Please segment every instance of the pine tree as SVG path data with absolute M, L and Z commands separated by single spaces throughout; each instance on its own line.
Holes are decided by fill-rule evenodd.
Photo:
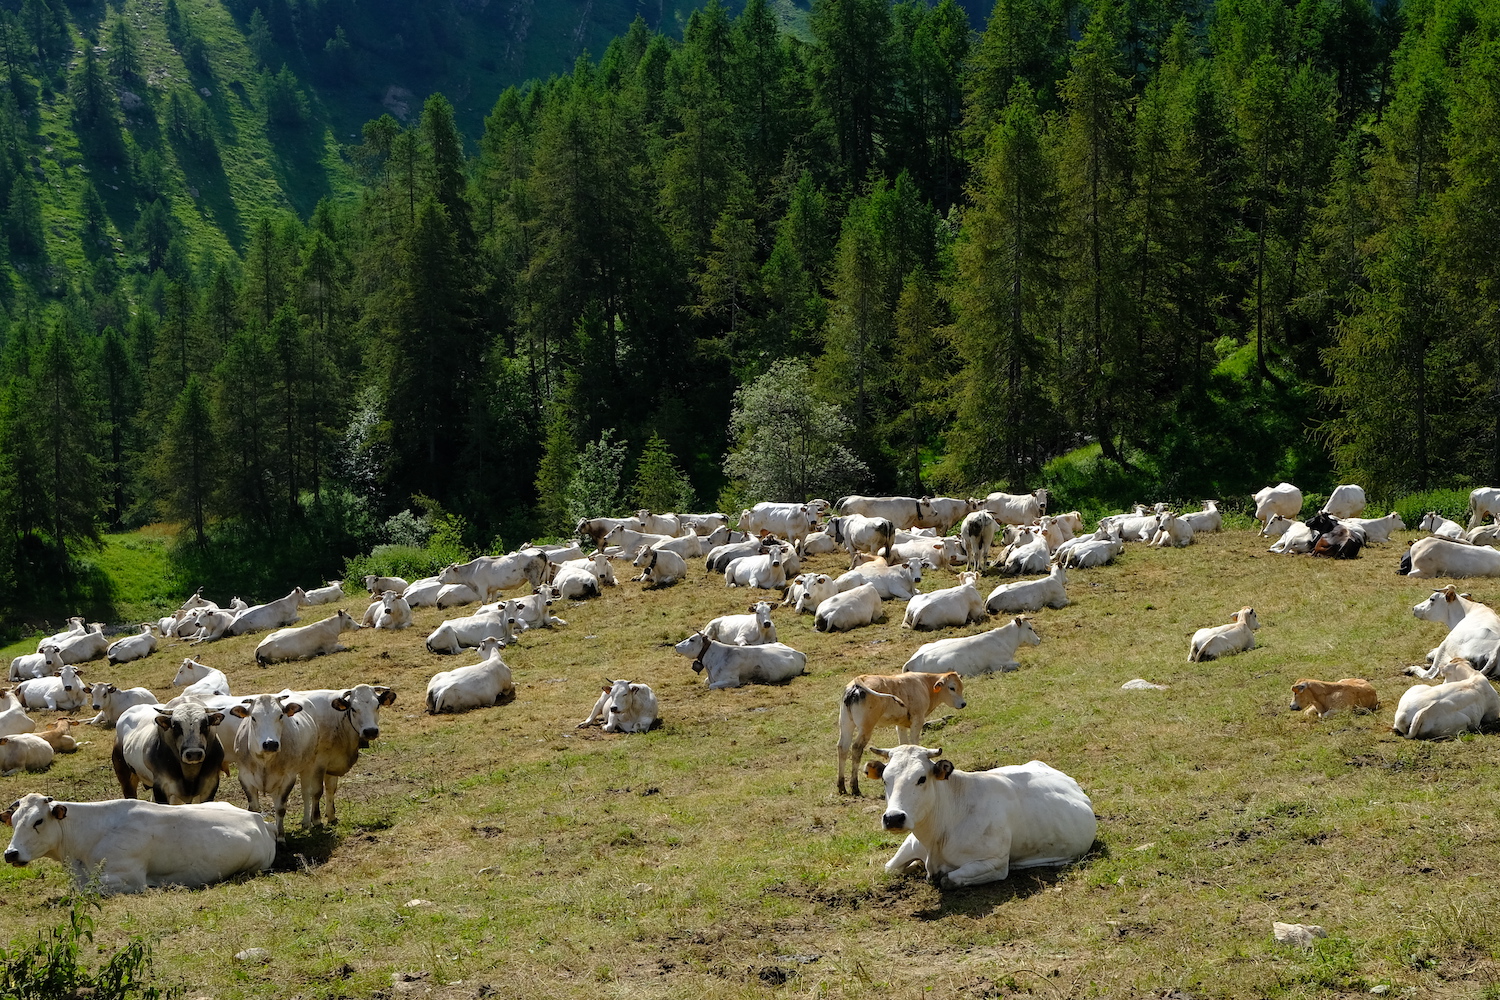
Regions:
M 46 527 L 55 551 L 59 571 L 66 571 L 70 544 L 98 544 L 101 539 L 98 520 L 104 509 L 102 467 L 97 455 L 98 431 L 97 396 L 88 378 L 89 366 L 85 364 L 78 337 L 69 320 L 64 319 L 55 324 L 41 344 L 30 367 L 35 381 L 34 400 L 38 407 L 31 417 L 37 423 L 34 435 L 40 455 L 38 483 L 42 491 L 42 502 L 48 512 Z
M 124 82 L 134 81 L 140 74 L 140 47 L 138 34 L 132 24 L 121 14 L 111 23 L 107 38 L 108 53 L 107 57 L 109 72 L 116 78 Z
M 160 497 L 160 513 L 164 518 L 185 521 L 192 530 L 194 542 L 201 550 L 206 546 L 207 521 L 213 501 L 213 491 L 219 472 L 219 457 L 208 396 L 197 376 L 191 376 L 174 404 L 166 422 L 151 468 Z
M 572 531 L 575 522 L 569 519 L 567 491 L 577 468 L 577 446 L 571 430 L 571 420 L 564 406 L 555 404 L 547 424 L 546 438 L 535 481 L 535 488 L 538 499 L 537 517 L 543 531 L 561 536 Z
M 681 472 L 665 442 L 656 432 L 652 434 L 638 461 L 635 478 L 630 491 L 630 503 L 637 508 L 660 513 L 690 511 L 696 507 L 696 497 L 687 476 Z

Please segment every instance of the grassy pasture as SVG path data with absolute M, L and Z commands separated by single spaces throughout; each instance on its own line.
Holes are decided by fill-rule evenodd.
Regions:
M 879 781 L 860 800 L 835 794 L 836 699 L 852 674 L 895 671 L 920 643 L 949 633 L 903 634 L 897 602 L 885 623 L 839 636 L 813 633 L 811 617 L 776 611 L 781 640 L 809 653 L 809 674 L 786 685 L 712 692 L 668 646 L 715 615 L 741 611 L 755 594 L 726 588 L 697 565 L 686 583 L 652 593 L 628 582 L 599 599 L 557 609 L 569 627 L 525 634 L 508 655 L 519 691 L 512 705 L 432 719 L 421 710 L 429 674 L 476 658 L 428 655 L 421 639 L 451 611 L 422 610 L 408 632 L 346 634 L 350 652 L 261 670 L 253 664 L 254 635 L 197 648 L 243 692 L 367 682 L 393 685 L 400 698 L 383 716 L 383 733 L 342 784 L 338 828 L 309 834 L 289 812 L 287 850 L 273 873 L 199 891 L 158 891 L 104 901 L 97 940 L 108 947 L 135 933 L 157 938 L 157 974 L 196 997 L 512 997 L 1016 996 L 1329 997 L 1390 983 L 1392 996 L 1500 997 L 1496 754 L 1489 735 L 1431 744 L 1406 743 L 1388 731 L 1393 708 L 1410 681 L 1400 673 L 1439 641 L 1442 627 L 1410 617 L 1432 584 L 1393 575 L 1405 539 L 1349 564 L 1269 555 L 1251 532 L 1232 531 L 1176 552 L 1129 546 L 1117 566 L 1069 574 L 1072 607 L 1035 616 L 1042 646 L 1022 649 L 1020 672 L 970 680 L 967 709 L 930 721 L 925 740 L 966 770 L 1040 758 L 1079 779 L 1101 817 L 1096 852 L 1071 869 L 1022 871 L 1002 883 L 951 892 L 881 869 L 899 841 L 879 828 Z M 0 925 L 8 937 L 59 923 L 70 884 L 57 864 L 0 870 Z M 68 800 L 116 795 L 105 732 L 43 774 L 0 778 L 0 800 L 37 790 Z M 576 730 L 606 675 L 650 682 L 661 700 L 664 728 L 635 737 Z M 1314 721 L 1287 711 L 1290 684 L 1300 676 L 1370 678 L 1383 699 L 1378 715 Z M 1258 610 L 1261 649 L 1211 664 L 1186 663 L 1188 635 L 1247 604 Z M 87 675 L 162 692 L 186 649 L 175 643 L 144 661 Z M 1272 920 L 1322 924 L 1331 935 L 1308 953 L 1273 943 Z M 249 946 L 270 949 L 269 965 L 241 965 L 231 957 Z M 1119 691 L 1134 676 L 1169 685 L 1167 692 Z M 1486 579 L 1466 589 L 1493 603 L 1500 588 Z M 923 589 L 950 584 L 948 574 L 930 574 Z M 232 778 L 220 797 L 243 802 Z M 835 556 L 808 565 L 836 571 Z

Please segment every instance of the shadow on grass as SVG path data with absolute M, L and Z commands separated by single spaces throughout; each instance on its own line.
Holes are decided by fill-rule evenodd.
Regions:
M 1073 864 L 1055 867 L 1028 868 L 1013 872 L 1004 880 L 971 887 L 954 887 L 940 888 L 937 906 L 915 910 L 912 915 L 919 920 L 937 920 L 953 915 L 984 916 L 1009 903 L 1026 899 L 1052 888 L 1057 888 L 1064 878 L 1086 869 L 1092 861 L 1110 857 L 1108 845 L 1096 838 L 1087 854 Z
M 271 125 L 267 131 L 271 146 L 274 170 L 277 180 L 300 218 L 309 218 L 318 202 L 332 193 L 331 184 L 323 160 L 326 153 L 324 125 L 311 120 L 306 125 L 289 127 Z
M 82 615 L 87 621 L 113 622 L 118 619 L 116 586 L 106 571 L 84 557 L 70 559 L 65 572 L 59 572 L 49 553 L 31 552 L 33 557 L 24 561 L 18 579 L 22 581 L 11 596 L 10 607 L 0 606 L 3 617 L 0 632 L 11 638 L 32 632 L 49 632 L 65 625 L 68 615 Z
M 327 862 L 344 838 L 333 829 L 326 826 L 319 826 L 312 830 L 301 830 L 295 833 L 288 830 L 285 844 L 279 844 L 271 870 L 275 872 L 297 872 L 318 867 Z M 294 820 L 289 815 L 288 826 Z

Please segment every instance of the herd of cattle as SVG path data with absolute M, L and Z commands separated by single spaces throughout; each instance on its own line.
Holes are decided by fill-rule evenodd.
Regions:
M 1017 650 L 1041 642 L 1027 614 L 1068 606 L 1068 571 L 1108 564 L 1131 542 L 1178 548 L 1223 525 L 1216 503 L 1179 515 L 1162 504 L 1104 518 L 1087 534 L 1080 513 L 1048 514 L 1046 492 L 979 499 L 864 497 L 755 505 L 731 527 L 726 516 L 651 514 L 581 521 L 574 544 L 536 546 L 451 566 L 424 580 L 365 577 L 371 600 L 360 621 L 344 611 L 299 627 L 302 609 L 343 599 L 339 581 L 252 607 L 237 599 L 223 609 L 196 593 L 177 612 L 113 642 L 80 618 L 10 664 L 11 688 L 0 689 L 0 773 L 46 770 L 56 753 L 77 750 L 71 717 L 38 732 L 28 710 L 70 714 L 91 705 L 89 725 L 114 729 L 111 760 L 122 798 L 85 804 L 28 793 L 0 815 L 15 831 L 3 859 L 14 866 L 49 856 L 110 892 L 160 885 L 199 885 L 272 865 L 292 790 L 301 785 L 304 827 L 336 822 L 337 785 L 379 730 L 379 712 L 397 697 L 384 685 L 232 695 L 227 675 L 188 656 L 173 681 L 183 692 L 162 704 L 151 690 L 84 682 L 82 664 L 101 659 L 112 665 L 154 655 L 166 637 L 193 645 L 273 629 L 254 649 L 259 665 L 341 651 L 341 633 L 366 628 L 399 631 L 413 626 L 413 608 L 480 604 L 473 613 L 442 622 L 424 641 L 431 654 L 476 650 L 480 661 L 433 674 L 425 692 L 428 713 L 458 712 L 510 701 L 516 690 L 502 653 L 523 631 L 567 625 L 551 611 L 558 601 L 597 597 L 616 584 L 615 564 L 638 570 L 630 579 L 661 588 L 685 578 L 689 559 L 699 559 L 729 587 L 779 592 L 780 606 L 811 615 L 818 632 L 846 631 L 884 620 L 886 601 L 904 601 L 901 627 L 927 631 L 1011 616 L 996 629 L 925 643 L 895 675 L 867 674 L 850 680 L 839 703 L 838 791 L 857 794 L 865 749 L 880 758 L 863 769 L 885 785 L 884 828 L 909 832 L 889 870 L 921 861 L 929 877 L 965 886 L 1005 878 L 1010 869 L 1075 861 L 1090 849 L 1097 829 L 1091 802 L 1076 780 L 1038 761 L 975 773 L 961 771 L 919 740 L 927 716 L 941 704 L 964 708 L 964 677 L 1018 668 Z M 1413 609 L 1417 617 L 1446 624 L 1450 634 L 1415 673 L 1425 680 L 1402 695 L 1392 727 L 1405 737 L 1437 739 L 1500 720 L 1500 699 L 1487 676 L 1500 671 L 1500 615 L 1449 586 Z M 785 681 L 804 673 L 808 656 L 778 640 L 770 600 L 755 600 L 744 613 L 716 617 L 674 647 L 714 689 Z M 1395 514 L 1365 520 L 1363 489 L 1341 485 L 1314 516 L 1300 523 L 1303 494 L 1286 482 L 1255 494 L 1255 514 L 1275 551 L 1350 559 L 1405 526 Z M 1401 563 L 1412 576 L 1500 575 L 1500 553 L 1493 549 L 1500 490 L 1475 490 L 1468 531 L 1431 513 Z M 613 733 L 645 733 L 660 723 L 658 698 L 648 685 L 608 679 L 582 723 Z M 1294 684 L 1291 709 L 1318 714 L 1379 708 L 1368 681 L 1305 679 Z M 1190 662 L 1254 649 L 1258 618 L 1245 606 L 1227 624 L 1198 629 L 1189 640 Z M 850 567 L 839 575 L 802 571 L 802 558 L 843 551 Z M 923 570 L 959 567 L 958 586 L 920 593 Z M 248 808 L 212 801 L 232 766 Z M 1001 583 L 982 596 L 978 582 L 989 571 L 1035 579 Z M 895 727 L 899 745 L 887 750 L 868 746 L 881 727 Z M 529 584 L 529 596 L 504 597 Z M 143 785 L 155 801 L 136 799 Z

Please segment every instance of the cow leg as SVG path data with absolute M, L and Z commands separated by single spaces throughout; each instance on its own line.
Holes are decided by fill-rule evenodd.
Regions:
M 126 762 L 121 749 L 117 743 L 112 750 L 111 759 L 112 765 L 121 789 L 121 797 L 127 799 L 137 799 L 138 777 Z
M 301 776 L 303 804 L 303 829 L 311 829 L 322 822 L 321 805 L 324 792 L 324 775 L 319 768 L 315 767 Z
M 884 866 L 887 871 L 894 872 L 903 870 L 914 862 L 921 861 L 925 867 L 928 861 L 928 853 L 914 834 L 909 834 L 896 853 Z
M 941 881 L 956 887 L 982 884 L 1005 879 L 1008 875 L 1009 868 L 1008 845 L 1007 853 L 999 858 L 985 859 L 970 862 L 941 876 Z
M 259 791 L 246 782 L 245 772 L 242 765 L 237 769 L 239 776 L 239 783 L 247 803 L 247 810 L 253 812 L 261 812 Z

